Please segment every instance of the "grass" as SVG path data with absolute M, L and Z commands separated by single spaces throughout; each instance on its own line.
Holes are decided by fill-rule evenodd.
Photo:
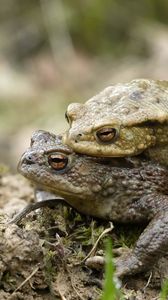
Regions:
M 119 286 L 120 285 L 118 281 L 117 283 L 117 278 L 115 278 L 115 269 L 113 261 L 112 250 L 112 245 L 111 240 L 108 240 L 106 246 L 106 259 L 105 272 L 105 276 L 104 287 L 102 296 L 100 300 L 122 300 L 123 298 L 120 291 Z
M 160 295 L 160 300 L 168 300 L 168 279 L 166 279 L 162 287 L 162 288 Z

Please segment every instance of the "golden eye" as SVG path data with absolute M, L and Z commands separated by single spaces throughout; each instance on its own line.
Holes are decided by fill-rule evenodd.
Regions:
M 96 136 L 99 142 L 107 144 L 110 143 L 115 142 L 113 141 L 117 138 L 118 134 L 117 130 L 114 128 L 103 128 L 101 129 L 96 132 Z
M 48 157 L 48 162 L 51 167 L 55 170 L 62 170 L 67 166 L 68 162 L 68 157 L 65 155 L 60 153 L 56 153 L 54 154 L 50 154 Z

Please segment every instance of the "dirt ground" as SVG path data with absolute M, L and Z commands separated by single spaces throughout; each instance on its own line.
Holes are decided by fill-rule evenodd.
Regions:
M 30 214 L 18 225 L 8 223 L 12 216 L 23 208 L 28 203 L 32 203 L 34 198 L 33 189 L 27 181 L 19 175 L 1 174 L 0 181 L 0 234 L 1 238 L 0 243 L 0 300 L 8 299 L 13 300 L 17 299 L 32 300 L 52 299 L 71 300 L 98 300 L 101 296 L 103 284 L 104 270 L 92 270 L 85 265 L 82 261 L 89 252 L 104 229 L 109 228 L 109 222 L 102 222 L 85 216 L 81 216 L 72 209 L 60 204 L 55 207 L 42 209 Z M 158 266 L 146 274 L 141 274 L 134 277 L 127 277 L 122 282 L 122 291 L 124 299 L 135 300 L 159 300 L 160 286 L 163 276 L 165 265 L 163 259 Z M 128 229 L 121 226 L 115 225 L 113 231 L 104 236 L 100 241 L 96 250 L 96 254 L 104 254 L 104 240 L 110 235 L 116 248 L 125 244 Z

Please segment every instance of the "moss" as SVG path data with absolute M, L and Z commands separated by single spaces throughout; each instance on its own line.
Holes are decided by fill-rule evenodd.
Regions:
M 46 281 L 49 285 L 50 286 L 54 276 L 56 274 L 56 270 L 54 262 L 56 253 L 54 253 L 56 252 L 49 249 L 47 250 L 45 247 L 44 254 L 44 262 L 45 268 L 44 266 L 45 271 L 45 275 Z

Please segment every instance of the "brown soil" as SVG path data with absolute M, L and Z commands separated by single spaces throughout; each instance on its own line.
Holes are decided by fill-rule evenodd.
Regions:
M 85 216 L 81 216 L 72 209 L 65 207 L 60 204 L 53 209 L 47 208 L 33 212 L 24 219 L 19 226 L 8 223 L 14 213 L 21 210 L 26 204 L 33 201 L 33 189 L 25 179 L 18 175 L 5 175 L 0 176 L 0 234 L 1 238 L 0 243 L 0 300 L 7 299 L 13 300 L 18 299 L 31 300 L 35 299 L 40 300 L 44 299 L 79 300 L 92 300 L 100 299 L 102 288 L 104 270 L 95 271 L 88 268 L 82 261 L 82 260 L 88 253 L 103 230 L 109 227 L 109 222 L 101 222 Z M 133 277 L 125 278 L 122 283 L 122 291 L 124 295 L 124 299 L 136 300 L 155 300 L 159 299 L 161 276 L 159 268 L 155 268 L 152 273 L 140 275 Z M 117 226 L 110 235 L 116 244 L 121 245 L 121 236 L 119 237 Z M 96 252 L 103 253 L 104 242 L 102 238 Z M 162 260 L 162 270 L 165 264 Z

